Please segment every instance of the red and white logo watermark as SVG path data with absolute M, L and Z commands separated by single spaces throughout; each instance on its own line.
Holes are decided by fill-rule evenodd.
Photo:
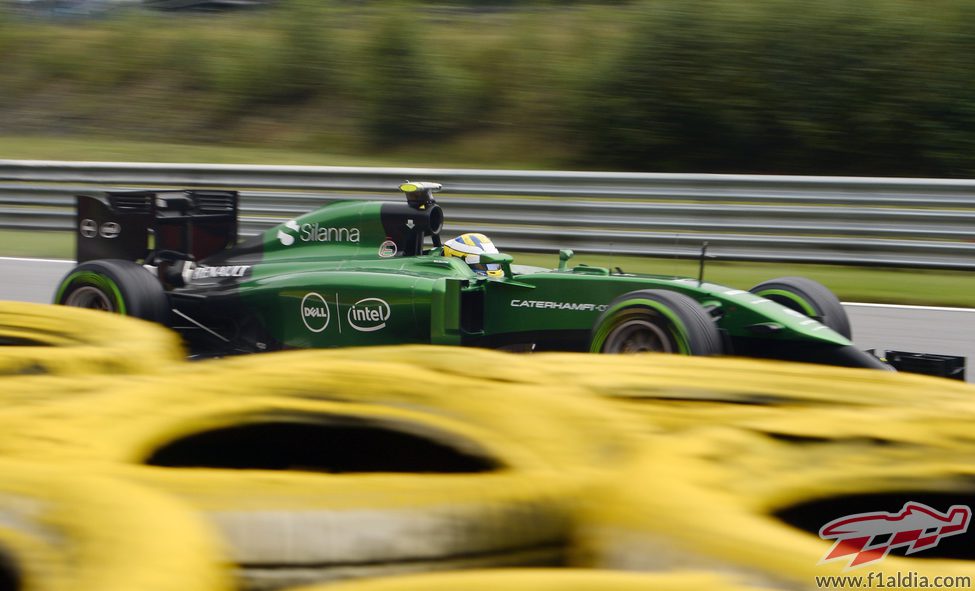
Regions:
M 952 505 L 945 514 L 926 505 L 912 501 L 906 503 L 898 513 L 872 512 L 849 515 L 831 521 L 820 529 L 819 536 L 825 540 L 836 540 L 819 564 L 840 560 L 848 560 L 847 569 L 855 568 L 880 561 L 894 548 L 907 547 L 906 555 L 934 548 L 943 538 L 966 533 L 971 519 L 971 509 L 964 505 Z

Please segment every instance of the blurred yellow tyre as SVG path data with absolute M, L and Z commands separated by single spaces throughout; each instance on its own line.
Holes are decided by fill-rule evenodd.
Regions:
M 582 569 L 494 569 L 383 578 L 290 590 L 295 591 L 495 591 L 501 589 L 508 591 L 742 591 L 758 588 L 748 587 L 712 573 L 698 572 L 688 572 L 661 574 L 641 574 Z M 775 591 L 764 586 L 762 591 Z
M 186 498 L 220 528 L 250 588 L 266 588 L 343 578 L 423 570 L 563 564 L 577 499 L 642 444 L 629 420 L 588 395 L 563 391 L 552 392 L 495 381 L 444 376 L 429 368 L 332 358 L 325 352 L 299 352 L 195 363 L 171 379 L 143 380 L 138 387 L 0 412 L 0 453 L 89 466 L 94 470 L 135 479 Z
M 0 302 L 0 376 L 45 374 L 66 375 L 137 373 L 152 373 L 184 359 L 184 353 L 178 336 L 173 332 L 149 322 L 72 307 L 15 302 Z
M 975 495 L 975 470 L 970 461 L 970 451 L 957 453 L 935 441 L 929 449 L 916 445 L 888 450 L 869 441 L 843 441 L 830 443 L 777 441 L 743 429 L 702 430 L 658 441 L 631 470 L 624 471 L 616 488 L 598 496 L 581 519 L 575 565 L 628 570 L 710 569 L 735 574 L 754 584 L 803 589 L 829 588 L 822 577 L 862 576 L 853 586 L 864 588 L 892 588 L 911 576 L 932 588 L 936 577 L 950 577 L 956 586 L 975 577 L 975 551 L 964 535 L 945 537 L 937 547 L 903 557 L 904 546 L 882 559 L 864 562 L 862 568 L 850 569 L 860 550 L 827 560 L 836 540 L 819 538 L 820 528 L 842 517 L 868 513 L 889 515 L 865 520 L 873 523 L 900 523 L 904 517 L 897 518 L 908 502 L 921 503 L 943 514 L 955 505 L 970 505 Z M 883 548 L 894 536 L 883 537 L 878 529 L 877 537 L 868 535 L 860 549 Z M 931 448 L 945 451 L 945 461 L 935 460 Z M 845 541 L 853 547 L 858 539 Z
M 743 421 L 793 417 L 807 410 L 833 410 L 844 412 L 900 410 L 913 416 L 975 416 L 975 386 L 963 382 L 914 374 L 731 357 L 693 357 L 662 354 L 600 355 L 566 353 L 515 354 L 476 349 L 463 349 L 462 363 L 453 362 L 436 347 L 371 347 L 368 354 L 388 361 L 419 367 L 434 363 L 440 372 L 461 377 L 501 380 L 511 383 L 542 388 L 565 385 L 601 396 L 625 411 L 642 418 L 651 431 L 670 432 L 710 425 L 728 425 Z M 362 351 L 348 349 L 331 352 L 336 358 L 361 359 Z
M 552 374 L 615 402 L 620 407 L 643 417 L 649 427 L 670 432 L 708 425 L 728 425 L 746 421 L 795 416 L 808 410 L 834 410 L 870 413 L 894 409 L 913 415 L 975 417 L 975 386 L 957 381 L 905 373 L 737 358 L 695 358 L 669 355 L 589 356 L 565 354 L 537 355 Z
M 60 375 L 0 376 L 0 408 L 7 410 L 18 408 L 35 408 L 59 399 L 83 397 L 89 395 L 97 395 L 123 386 L 131 388 L 133 384 L 150 378 L 150 374 L 128 374 L 122 375 L 96 374 L 64 374 Z
M 167 591 L 221 591 L 236 588 L 226 558 L 214 534 L 185 506 L 170 497 L 133 484 L 86 474 L 84 470 L 25 464 L 6 461 L 0 463 L 0 589 L 21 591 Z
M 403 408 L 472 424 L 501 434 L 533 451 L 546 467 L 579 469 L 609 467 L 643 445 L 641 422 L 565 380 L 556 380 L 544 362 L 521 365 L 544 377 L 524 383 L 512 378 L 504 365 L 517 355 L 504 353 L 445 347 L 420 346 L 414 347 L 348 349 L 340 351 L 302 351 L 231 358 L 205 363 L 190 364 L 194 373 L 178 376 L 173 380 L 181 384 L 191 380 L 216 396 L 235 398 L 272 393 L 276 395 L 353 403 L 358 402 Z M 477 352 L 468 371 L 468 351 Z M 165 383 L 156 389 L 166 391 Z
M 499 380 L 526 385 L 550 382 L 555 375 L 566 383 L 575 384 L 612 398 L 641 400 L 714 400 L 734 403 L 781 404 L 792 403 L 805 406 L 839 405 L 866 406 L 906 405 L 916 408 L 925 408 L 931 399 L 919 399 L 912 391 L 920 388 L 937 401 L 954 402 L 971 398 L 974 386 L 963 382 L 902 372 L 889 372 L 784 361 L 729 357 L 693 357 L 654 353 L 606 356 L 572 353 L 537 353 L 530 355 L 514 354 L 484 349 L 464 348 L 461 353 L 464 363 L 449 362 L 459 354 L 447 355 L 449 349 L 429 345 L 338 349 L 328 353 L 335 358 L 362 359 L 364 351 L 387 362 L 419 366 L 435 365 L 440 372 L 459 376 Z

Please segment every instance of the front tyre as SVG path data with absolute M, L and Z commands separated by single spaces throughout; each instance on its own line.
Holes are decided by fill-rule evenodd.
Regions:
M 77 307 L 102 310 L 166 324 L 170 315 L 170 305 L 162 285 L 149 271 L 134 262 L 115 259 L 87 261 L 74 268 L 60 283 L 54 298 L 54 303 Z
M 625 294 L 612 301 L 607 309 L 597 320 L 592 330 L 589 352 L 608 353 L 624 353 L 657 352 L 690 355 L 717 355 L 723 352 L 722 340 L 716 324 L 705 309 L 693 299 L 680 293 L 663 290 L 642 290 Z
M 851 325 L 846 312 L 838 298 L 827 288 L 818 282 L 802 277 L 784 277 L 763 282 L 751 288 L 750 292 L 773 301 L 813 319 L 833 330 L 848 339 L 852 339 Z

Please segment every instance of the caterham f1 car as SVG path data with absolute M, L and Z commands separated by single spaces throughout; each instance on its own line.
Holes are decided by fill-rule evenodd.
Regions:
M 511 255 L 495 252 L 481 254 L 479 264 L 497 267 L 501 272 L 478 274 L 468 260 L 446 255 L 440 235 L 445 215 L 433 197 L 440 184 L 408 182 L 400 187 L 406 202 L 348 200 L 332 203 L 238 243 L 238 194 L 230 190 L 118 191 L 77 196 L 77 266 L 61 281 L 54 296 L 54 303 L 107 310 L 161 323 L 180 332 L 194 355 L 206 356 L 296 348 L 425 343 L 533 351 L 555 350 L 611 353 L 657 351 L 692 355 L 735 355 L 873 368 L 890 367 L 852 344 L 850 324 L 838 299 L 825 287 L 806 278 L 788 277 L 764 282 L 747 291 L 710 283 L 698 278 L 636 274 L 585 265 L 570 266 L 571 251 L 561 250 L 557 269 L 515 265 Z

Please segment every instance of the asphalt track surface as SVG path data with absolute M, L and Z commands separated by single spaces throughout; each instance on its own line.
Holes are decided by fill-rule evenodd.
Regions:
M 860 303 L 845 303 L 853 328 L 854 340 L 859 348 L 919 352 L 965 356 L 969 365 L 966 371 L 968 382 L 975 382 L 975 347 L 975 309 L 891 305 Z M 72 261 L 0 257 L 0 300 L 7 300 L 50 303 L 56 285 L 74 264 Z

